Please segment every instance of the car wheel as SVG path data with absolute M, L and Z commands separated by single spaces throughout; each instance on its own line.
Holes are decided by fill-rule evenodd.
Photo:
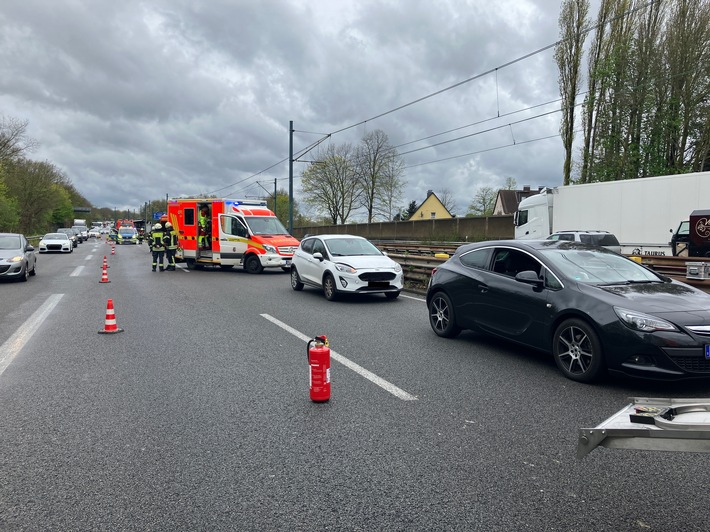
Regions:
M 29 275 L 28 267 L 27 264 L 21 273 L 20 277 L 18 278 L 20 282 L 27 282 Z
M 585 322 L 579 319 L 568 319 L 559 325 L 554 334 L 553 341 L 553 353 L 555 361 L 558 367 L 567 378 L 581 382 L 592 382 L 600 376 L 603 370 L 603 357 L 600 343 L 594 330 Z
M 304 284 L 301 281 L 296 268 L 292 266 L 290 273 L 291 285 L 292 289 L 296 291 L 300 291 L 304 288 Z
M 256 255 L 250 255 L 247 259 L 244 265 L 244 269 L 249 273 L 254 274 L 258 274 L 262 272 L 263 268 L 259 259 Z
M 195 270 L 196 268 L 196 264 L 194 259 L 186 259 L 186 265 L 188 270 Z
M 449 297 L 444 292 L 437 292 L 432 298 L 429 304 L 429 318 L 430 324 L 435 333 L 439 336 L 447 338 L 452 338 L 456 336 L 461 332 L 461 328 L 456 325 L 456 320 L 453 305 Z
M 35 276 L 36 274 L 36 261 L 35 263 L 32 270 L 28 272 L 30 276 Z
M 394 300 L 398 298 L 400 294 L 400 292 L 398 291 L 396 292 L 387 292 L 385 293 L 385 297 L 390 300 Z
M 325 297 L 328 301 L 332 301 L 336 300 L 338 296 L 336 286 L 335 280 L 331 274 L 327 273 L 324 277 L 323 282 L 323 289 Z

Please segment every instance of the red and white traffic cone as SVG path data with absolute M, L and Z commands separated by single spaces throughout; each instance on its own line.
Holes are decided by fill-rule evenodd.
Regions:
M 103 263 L 102 268 L 105 269 L 109 268 L 110 267 L 107 262 L 107 258 L 105 255 L 103 258 Z
M 112 245 L 112 249 L 111 254 L 114 255 L 115 255 L 115 245 Z
M 115 316 L 114 308 L 112 299 L 108 299 L 105 320 L 105 326 L 103 330 L 98 331 L 99 334 L 110 334 L 124 332 L 124 330 L 117 327 Z
M 102 271 L 102 277 L 99 283 L 108 283 L 110 282 L 108 278 L 107 269 L 106 264 L 104 264 Z

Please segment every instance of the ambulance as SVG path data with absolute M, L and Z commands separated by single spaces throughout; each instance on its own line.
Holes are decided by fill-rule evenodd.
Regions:
M 199 269 L 205 266 L 218 266 L 224 269 L 241 266 L 249 273 L 260 273 L 266 268 L 280 268 L 288 272 L 293 254 L 299 244 L 298 240 L 289 234 L 275 214 L 266 207 L 266 202 L 262 200 L 182 198 L 168 200 L 167 217 L 178 235 L 177 261 L 186 263 L 188 269 Z

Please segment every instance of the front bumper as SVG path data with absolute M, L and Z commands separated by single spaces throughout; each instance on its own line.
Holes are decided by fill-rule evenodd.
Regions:
M 346 293 L 363 293 L 371 294 L 400 292 L 403 288 L 403 276 L 402 272 L 374 272 L 379 275 L 372 275 L 373 272 L 361 271 L 355 274 L 336 271 L 335 278 L 338 291 Z

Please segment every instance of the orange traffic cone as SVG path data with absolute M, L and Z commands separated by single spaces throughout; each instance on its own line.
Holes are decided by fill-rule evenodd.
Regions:
M 111 254 L 114 255 L 115 255 L 115 245 L 112 245 L 112 249 Z
M 106 313 L 105 322 L 105 326 L 103 330 L 98 331 L 99 334 L 108 334 L 124 332 L 124 330 L 117 327 L 112 299 L 108 299 Z
M 107 262 L 107 258 L 105 255 L 103 258 L 103 263 L 102 268 L 105 269 L 109 268 L 110 267 Z
M 108 278 L 107 269 L 106 264 L 104 264 L 102 271 L 102 277 L 99 283 L 108 283 L 110 282 Z

